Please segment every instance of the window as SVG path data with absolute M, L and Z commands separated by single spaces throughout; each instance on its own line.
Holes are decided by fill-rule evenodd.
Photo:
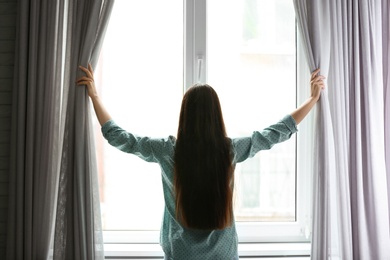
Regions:
M 99 62 L 99 69 L 96 73 L 99 77 L 103 100 L 116 122 L 124 128 L 136 134 L 157 137 L 163 137 L 176 134 L 183 88 L 183 3 L 179 1 L 163 1 L 159 0 L 141 1 L 115 1 Z M 159 165 L 147 163 L 134 156 L 122 152 L 110 146 L 105 140 L 101 140 L 101 157 L 98 161 L 104 164 L 100 168 L 102 224 L 105 230 L 158 230 L 160 226 L 164 203 L 163 199 Z M 96 137 L 101 138 L 100 127 Z
M 226 123 L 227 130 L 230 136 L 249 136 L 253 130 L 261 129 L 275 122 L 291 110 L 295 105 L 296 88 L 295 35 L 295 16 L 292 3 L 284 0 L 274 1 L 266 1 L 250 0 L 238 1 L 214 0 L 208 2 L 207 11 L 207 25 L 208 81 L 220 95 Z M 254 158 L 236 166 L 236 199 L 235 216 L 237 221 L 259 221 L 264 222 L 295 221 L 295 136 L 281 145 L 276 145 L 272 150 L 259 152 Z M 279 79 L 283 74 L 283 80 Z
M 220 98 L 229 137 L 246 136 L 275 122 L 291 111 L 309 92 L 304 83 L 310 76 L 303 73 L 304 62 L 300 50 L 296 30 L 293 3 L 287 0 L 232 0 L 136 1 L 116 0 L 96 73 L 96 79 L 101 89 L 103 100 L 117 123 L 130 132 L 144 136 L 163 137 L 176 134 L 181 100 L 184 91 L 195 82 L 206 82 L 215 88 Z M 287 242 L 307 241 L 310 219 L 309 199 L 310 191 L 310 160 L 306 153 L 310 143 L 312 130 L 308 122 L 303 122 L 299 127 L 300 133 L 289 140 L 257 155 L 236 167 L 235 214 L 240 242 Z M 136 157 L 121 152 L 110 146 L 101 138 L 100 127 L 97 126 L 99 172 L 103 229 L 105 230 L 105 241 L 111 243 L 129 242 L 146 243 L 157 242 L 162 217 L 163 201 L 160 169 L 158 165 L 144 162 Z

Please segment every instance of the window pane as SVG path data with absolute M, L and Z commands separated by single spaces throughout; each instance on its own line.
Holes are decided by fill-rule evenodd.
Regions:
M 295 108 L 296 92 L 296 72 L 295 17 L 293 3 L 288 0 L 214 0 L 208 2 L 208 48 L 208 83 L 215 88 L 220 97 L 227 129 L 229 136 L 234 137 L 250 135 L 254 130 L 260 130 L 277 121 Z M 275 146 L 269 151 L 262 151 L 254 158 L 236 166 L 235 216 L 237 221 L 295 221 L 295 136 L 288 141 Z
M 139 1 L 116 0 L 96 73 L 98 84 L 101 88 L 101 95 L 105 104 L 116 122 L 123 128 L 132 133 L 144 136 L 159 137 L 165 137 L 176 134 L 183 86 L 183 5 L 182 1 L 163 1 L 159 0 Z M 103 230 L 159 230 L 162 219 L 163 199 L 160 169 L 157 164 L 147 163 L 136 157 L 122 152 L 112 147 L 104 140 L 99 139 L 98 144 L 98 158 L 100 165 L 99 169 Z M 97 139 L 101 137 L 100 127 L 97 127 Z

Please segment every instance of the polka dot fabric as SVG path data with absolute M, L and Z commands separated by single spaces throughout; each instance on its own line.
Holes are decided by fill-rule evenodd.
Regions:
M 102 131 L 103 135 L 111 145 L 124 152 L 133 154 L 148 162 L 160 163 L 165 205 L 160 236 L 160 243 L 165 254 L 165 259 L 184 260 L 206 260 L 210 259 L 217 260 L 238 259 L 237 252 L 238 239 L 235 224 L 223 230 L 203 231 L 188 229 L 182 227 L 175 218 L 175 203 L 173 189 L 173 180 L 174 152 L 176 140 L 172 135 L 167 138 L 156 139 L 147 137 L 142 137 L 136 136 L 120 128 L 113 120 L 110 120 L 102 126 Z M 289 114 L 279 122 L 266 128 L 259 132 L 255 131 L 251 136 L 239 138 L 231 139 L 232 146 L 233 162 L 235 164 L 243 161 L 254 156 L 258 151 L 269 149 L 275 144 L 289 139 L 293 133 L 297 132 L 296 122 Z

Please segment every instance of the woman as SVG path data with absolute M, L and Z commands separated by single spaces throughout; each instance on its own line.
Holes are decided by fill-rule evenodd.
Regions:
M 91 99 L 104 136 L 110 144 L 124 152 L 135 154 L 145 161 L 159 163 L 161 167 L 165 205 L 160 242 L 165 254 L 165 259 L 224 259 L 238 259 L 237 249 L 238 241 L 235 227 L 232 204 L 234 172 L 235 164 L 254 156 L 260 150 L 269 149 L 275 144 L 289 139 L 297 130 L 296 126 L 301 122 L 319 99 L 321 91 L 324 87 L 323 76 L 319 75 L 319 68 L 311 74 L 311 97 L 297 109 L 277 123 L 259 132 L 254 132 L 250 137 L 231 139 L 227 137 L 220 105 L 216 92 L 209 85 L 196 85 L 190 88 L 184 95 L 181 108 L 177 138 L 171 136 L 165 139 L 153 139 L 146 137 L 138 137 L 120 128 L 112 119 L 100 100 L 95 87 L 92 68 L 89 64 L 88 68 L 79 67 L 87 75 L 78 79 L 77 84 L 87 86 L 88 94 Z

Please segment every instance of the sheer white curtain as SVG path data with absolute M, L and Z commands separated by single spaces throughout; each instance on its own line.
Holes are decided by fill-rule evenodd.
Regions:
M 383 71 L 385 67 L 383 62 L 384 44 L 388 44 L 382 24 L 388 18 L 388 8 L 380 1 L 370 0 L 364 1 L 294 0 L 299 27 L 306 43 L 307 55 L 310 70 L 321 67 L 321 74 L 327 76 L 327 88 L 322 94 L 319 107 L 315 148 L 316 150 L 314 174 L 312 259 L 390 259 L 390 249 L 388 198 L 385 157 L 385 105 Z
M 389 215 L 390 213 L 390 17 L 389 19 L 390 11 L 390 3 L 386 0 L 382 0 L 382 30 L 383 58 L 383 80 L 384 86 L 385 118 L 385 142 L 386 160 L 387 176 L 388 198 L 388 203 Z M 389 220 L 390 223 L 390 217 Z
M 13 98 L 9 201 L 9 219 L 7 242 L 7 259 L 48 259 L 53 236 L 55 232 L 54 259 L 104 259 L 103 245 L 101 229 L 95 154 L 88 99 L 85 88 L 76 88 L 75 82 L 79 64 L 86 66 L 90 62 L 95 65 L 114 0 L 43 0 L 41 1 L 19 1 Z
M 65 118 L 64 139 L 62 148 L 57 205 L 57 214 L 55 226 L 54 247 L 54 258 L 78 260 L 91 259 L 104 259 L 104 253 L 101 223 L 101 218 L 97 174 L 96 153 L 89 100 L 86 88 L 75 86 L 76 79 L 85 74 L 78 69 L 79 64 L 87 68 L 88 62 L 95 68 L 98 58 L 100 49 L 108 23 L 114 0 L 81 0 L 76 1 L 69 1 L 67 23 L 67 45 L 65 67 L 65 85 L 67 89 L 63 99 L 64 104 L 63 117 Z

